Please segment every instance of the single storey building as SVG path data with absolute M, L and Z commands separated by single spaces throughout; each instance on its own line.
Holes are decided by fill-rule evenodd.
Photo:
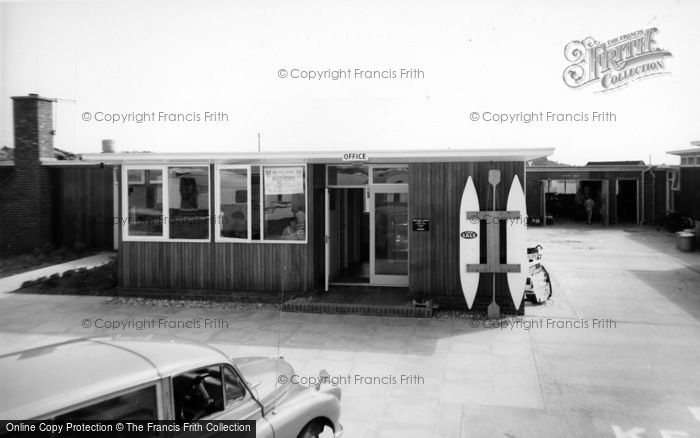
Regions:
M 691 142 L 692 148 L 667 152 L 673 155 L 677 155 L 681 157 L 679 184 L 680 196 L 677 210 L 681 215 L 691 217 L 695 222 L 698 240 L 700 244 L 700 141 L 695 141 Z
M 36 193 L 22 192 L 25 199 L 14 202 L 19 215 L 35 215 L 38 207 L 51 211 L 49 223 L 26 225 L 42 231 L 47 239 L 86 239 L 95 232 L 117 249 L 120 287 L 167 290 L 176 289 L 227 291 L 323 291 L 338 285 L 403 288 L 408 295 L 430 298 L 443 306 L 465 308 L 465 301 L 459 280 L 460 203 L 467 180 L 471 175 L 483 210 L 504 210 L 514 176 L 524 182 L 526 162 L 552 154 L 552 148 L 376 151 L 367 150 L 251 153 L 115 153 L 108 150 L 67 160 L 52 159 L 51 110 L 51 100 L 34 95 L 15 98 L 15 174 L 27 167 L 42 178 L 33 184 Z M 473 309 L 484 310 L 490 304 L 492 279 L 496 276 L 496 300 L 504 313 L 515 313 L 504 273 L 483 273 Z M 502 182 L 494 192 L 488 180 L 490 169 L 500 169 Z M 480 246 L 487 248 L 484 234 L 480 235 Z M 501 255 L 505 255 L 505 239 L 501 239 Z
M 525 161 L 551 153 L 551 149 L 378 151 L 335 152 L 171 154 L 133 153 L 83 154 L 81 162 L 113 169 L 116 205 L 113 220 L 119 253 L 120 285 L 128 288 L 313 291 L 340 286 L 403 287 L 409 295 L 427 297 L 444 305 L 460 307 L 464 301 L 459 280 L 459 205 L 467 178 L 472 177 L 483 206 L 491 199 L 488 170 L 500 169 L 504 183 L 497 186 L 496 208 L 504 210 L 512 178 L 525 179 Z M 483 297 L 478 294 L 475 308 L 485 308 L 490 302 L 490 282 L 484 281 Z M 504 311 L 513 307 L 506 290 L 502 290 Z M 496 274 L 501 289 L 506 288 L 505 274 Z
M 527 209 L 532 223 L 543 224 L 556 224 L 576 222 L 583 222 L 587 219 L 584 205 L 587 199 L 594 201 L 593 222 L 605 225 L 620 224 L 656 224 L 662 222 L 667 212 L 675 210 L 678 194 L 678 166 L 656 165 L 650 166 L 641 161 L 622 161 L 590 162 L 583 166 L 560 165 L 555 163 L 539 160 L 527 167 Z

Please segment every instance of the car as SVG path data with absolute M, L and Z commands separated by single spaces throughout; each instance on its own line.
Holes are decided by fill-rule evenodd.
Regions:
M 343 427 L 339 424 L 341 388 L 329 384 L 325 370 L 308 386 L 299 385 L 291 365 L 279 357 L 253 357 L 231 358 L 213 346 L 171 337 L 117 335 L 104 337 L 74 338 L 68 336 L 50 337 L 15 333 L 0 338 L 11 340 L 12 346 L 5 345 L 0 352 L 0 372 L 2 376 L 2 395 L 0 399 L 0 418 L 19 420 L 172 420 L 181 423 L 203 420 L 256 420 L 256 437 L 272 438 L 317 437 L 323 432 L 337 438 L 343 435 Z

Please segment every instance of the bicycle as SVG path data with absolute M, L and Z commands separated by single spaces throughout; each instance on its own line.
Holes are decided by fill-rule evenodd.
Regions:
M 658 231 L 663 227 L 669 232 L 674 233 L 685 229 L 694 228 L 695 222 L 692 218 L 685 216 L 675 211 L 669 211 L 666 215 L 658 225 L 656 230 Z
M 528 248 L 528 263 L 529 275 L 526 282 L 525 292 L 525 299 L 536 304 L 541 304 L 548 300 L 552 297 L 552 287 L 550 275 L 542 263 L 543 246 L 539 245 Z

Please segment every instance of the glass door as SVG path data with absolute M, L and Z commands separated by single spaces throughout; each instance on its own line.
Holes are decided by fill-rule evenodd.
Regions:
M 409 242 L 408 213 L 408 192 L 407 187 L 396 188 L 380 187 L 372 187 L 370 193 L 370 283 L 375 285 L 398 286 L 408 286 L 408 258 Z

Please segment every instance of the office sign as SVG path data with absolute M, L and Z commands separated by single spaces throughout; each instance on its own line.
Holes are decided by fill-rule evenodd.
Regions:
M 347 152 L 342 155 L 342 161 L 346 162 L 351 161 L 368 161 L 367 153 L 365 152 Z

